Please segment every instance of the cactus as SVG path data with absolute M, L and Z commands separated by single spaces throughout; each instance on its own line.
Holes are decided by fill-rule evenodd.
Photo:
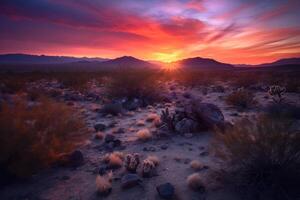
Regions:
M 154 173 L 154 171 L 156 167 L 154 162 L 149 159 L 145 159 L 142 164 L 142 173 L 143 177 L 151 177 Z
M 166 110 L 162 110 L 161 119 L 162 123 L 167 125 L 168 129 L 171 131 L 175 131 L 175 115 L 171 115 L 168 108 L 164 109 Z
M 276 85 L 274 85 L 270 87 L 268 92 L 269 94 L 272 98 L 275 103 L 281 103 L 284 99 L 284 97 L 283 96 L 286 91 L 286 89 L 287 88 Z
M 138 154 L 136 153 L 132 154 L 127 154 L 125 158 L 125 165 L 126 169 L 130 172 L 135 173 L 137 169 L 139 164 L 140 164 L 140 159 Z

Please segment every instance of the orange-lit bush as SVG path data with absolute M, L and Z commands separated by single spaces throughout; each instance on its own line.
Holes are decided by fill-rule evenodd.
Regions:
M 0 167 L 4 172 L 17 177 L 26 177 L 51 164 L 57 159 L 60 154 L 68 152 L 74 149 L 79 143 L 85 132 L 85 128 L 83 123 L 69 107 L 63 104 L 55 102 L 42 97 L 40 102 L 33 106 L 28 107 L 25 100 L 16 100 L 11 104 L 3 104 L 1 108 L 0 117 L 0 130 L 1 134 L 0 143 Z

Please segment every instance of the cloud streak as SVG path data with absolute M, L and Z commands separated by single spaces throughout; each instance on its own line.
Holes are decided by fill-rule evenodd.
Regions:
M 16 52 L 59 55 L 118 57 L 126 54 L 145 59 L 168 61 L 194 56 L 213 57 L 221 61 L 235 63 L 253 63 L 268 62 L 282 57 L 295 56 L 300 56 L 299 46 L 300 42 L 299 33 L 300 25 L 296 23 L 300 16 L 297 11 L 300 7 L 299 3 L 293 0 L 285 1 L 281 0 L 265 1 L 235 0 L 231 1 L 217 0 L 170 0 L 162 1 L 156 0 L 150 1 L 128 0 L 104 1 L 82 0 L 1 0 L 0 5 L 0 26 L 4 28 L 0 32 L 0 53 L 11 53 Z M 242 55 L 236 59 L 236 54 Z

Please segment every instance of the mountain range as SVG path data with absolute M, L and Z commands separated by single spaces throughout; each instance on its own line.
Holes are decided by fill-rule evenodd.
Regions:
M 79 58 L 75 57 L 59 56 L 31 55 L 25 54 L 4 54 L 0 56 L 0 61 L 1 69 L 7 70 L 20 69 L 24 68 L 32 70 L 46 69 L 51 70 L 59 68 L 61 70 L 66 69 L 71 70 L 75 70 L 82 69 L 90 71 L 98 70 L 119 69 L 137 69 L 144 68 L 157 69 L 161 67 L 164 63 L 155 61 L 146 61 L 138 59 L 134 57 L 129 56 L 125 56 L 113 59 L 97 58 L 91 58 L 83 57 Z M 257 65 L 234 65 L 217 61 L 213 59 L 207 58 L 196 57 L 184 59 L 167 64 L 170 65 L 179 66 L 183 69 L 207 70 L 212 69 L 233 69 L 236 67 L 240 68 L 249 67 L 270 67 L 286 65 L 300 65 L 300 58 L 291 58 L 283 59 L 276 61 L 272 63 L 268 63 Z

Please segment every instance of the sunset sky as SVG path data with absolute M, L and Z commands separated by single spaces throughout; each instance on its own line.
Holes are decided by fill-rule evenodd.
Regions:
M 158 60 L 168 62 L 184 58 L 197 56 L 212 58 L 221 61 L 235 64 L 240 63 L 255 64 L 274 61 L 281 58 L 294 57 L 300 57 L 300 0 L 0 0 L 0 53 L 21 53 L 96 57 L 113 58 L 128 55 L 147 60 Z

